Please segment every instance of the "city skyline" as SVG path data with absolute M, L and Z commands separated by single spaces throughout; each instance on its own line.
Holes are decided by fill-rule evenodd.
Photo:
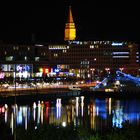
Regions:
M 17 3 L 17 5 L 11 4 L 3 4 L 1 8 L 0 14 L 1 18 L 0 35 L 0 40 L 7 41 L 18 42 L 22 42 L 31 41 L 32 33 L 35 37 L 36 41 L 43 42 L 60 42 L 64 41 L 64 29 L 65 25 L 68 15 L 68 6 L 71 5 L 72 7 L 72 11 L 75 24 L 77 31 L 77 36 L 76 40 L 114 40 L 139 41 L 139 17 L 137 4 L 127 2 L 127 4 L 118 2 L 109 3 L 105 2 L 93 2 L 87 1 L 86 3 L 82 2 L 75 2 L 73 1 L 69 2 L 64 0 L 60 2 L 54 2 L 46 4 L 45 3 L 41 3 L 30 5 L 27 3 Z

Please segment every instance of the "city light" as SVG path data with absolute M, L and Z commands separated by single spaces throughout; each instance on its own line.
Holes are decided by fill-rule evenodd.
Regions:
M 122 46 L 123 44 L 124 43 L 120 43 L 114 42 L 110 45 L 115 46 Z
M 65 127 L 66 127 L 66 122 L 62 122 L 62 126 Z
M 114 135 L 115 130 L 122 132 L 118 128 L 122 128 L 124 122 L 128 121 L 130 123 L 140 125 L 140 101 L 137 97 L 139 97 L 140 83 L 139 44 L 135 42 L 128 42 L 120 40 L 108 41 L 96 40 L 97 37 L 90 41 L 78 41 L 80 36 L 76 36 L 76 27 L 73 19 L 71 5 L 69 8 L 68 15 L 64 30 L 64 38 L 59 39 L 59 30 L 53 29 L 58 27 L 56 22 L 53 23 L 54 28 L 49 27 L 52 32 L 46 33 L 51 37 L 53 32 L 55 33 L 58 40 L 56 43 L 54 38 L 50 39 L 50 42 L 44 42 L 42 37 L 37 35 L 37 40 L 29 43 L 6 43 L 3 39 L 0 42 L 0 109 L 0 127 L 4 135 L 8 132 L 9 134 L 5 136 L 16 139 L 18 139 L 18 136 L 25 136 L 26 132 L 31 132 L 31 137 L 34 132 L 37 134 L 41 134 L 40 136 L 36 135 L 36 138 L 43 138 L 43 133 L 45 134 L 45 138 L 49 138 L 49 134 L 57 138 L 56 132 L 58 132 L 62 129 L 68 131 L 70 131 L 66 128 L 72 126 L 72 130 L 69 136 L 74 134 L 72 131 L 76 132 L 79 139 L 85 139 L 81 137 L 86 131 L 80 132 L 81 128 L 90 130 L 91 128 L 95 132 L 103 132 L 108 138 L 108 133 L 104 133 L 104 129 L 111 130 L 114 126 L 113 133 Z M 88 40 L 89 33 L 85 32 L 80 35 L 84 34 Z M 46 17 L 48 23 L 50 23 L 51 19 Z M 80 25 L 81 29 L 87 28 Z M 64 9 L 57 5 L 58 9 Z M 52 125 L 55 129 L 51 131 Z M 75 14 L 80 13 L 76 11 Z M 7 18 L 9 23 L 11 21 Z M 44 32 L 47 31 L 42 28 Z M 32 31 L 36 33 L 39 31 Z M 123 37 L 126 38 L 125 33 Z M 38 39 L 42 40 L 40 43 Z M 46 125 L 48 129 L 46 132 Z M 59 23 L 62 20 L 58 20 Z M 62 133 L 58 133 L 59 136 Z M 57 19 L 61 17 L 60 15 Z M 41 23 L 46 23 L 42 21 Z

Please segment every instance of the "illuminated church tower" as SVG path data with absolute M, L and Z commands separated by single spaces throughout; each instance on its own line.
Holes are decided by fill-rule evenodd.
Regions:
M 67 23 L 66 22 L 65 27 L 64 40 L 66 41 L 71 40 L 75 40 L 76 36 L 76 31 L 75 24 L 73 20 L 71 8 L 71 6 L 69 6 L 69 13 Z

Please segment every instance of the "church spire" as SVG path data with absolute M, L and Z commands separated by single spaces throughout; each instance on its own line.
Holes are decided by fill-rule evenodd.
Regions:
M 69 10 L 68 19 L 65 25 L 65 29 L 64 38 L 65 41 L 71 40 L 75 40 L 76 36 L 76 32 L 75 23 L 74 24 L 72 13 L 71 6 L 69 6 Z
M 73 23 L 73 19 L 72 15 L 71 6 L 69 6 L 69 10 L 68 21 L 66 22 L 70 23 Z

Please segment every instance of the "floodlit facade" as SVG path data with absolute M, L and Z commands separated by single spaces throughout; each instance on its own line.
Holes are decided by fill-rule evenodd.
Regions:
M 71 9 L 71 6 L 69 6 L 69 12 L 68 19 L 65 26 L 64 39 L 66 41 L 71 40 L 75 40 L 76 38 L 76 32 L 75 23 L 74 23 Z

